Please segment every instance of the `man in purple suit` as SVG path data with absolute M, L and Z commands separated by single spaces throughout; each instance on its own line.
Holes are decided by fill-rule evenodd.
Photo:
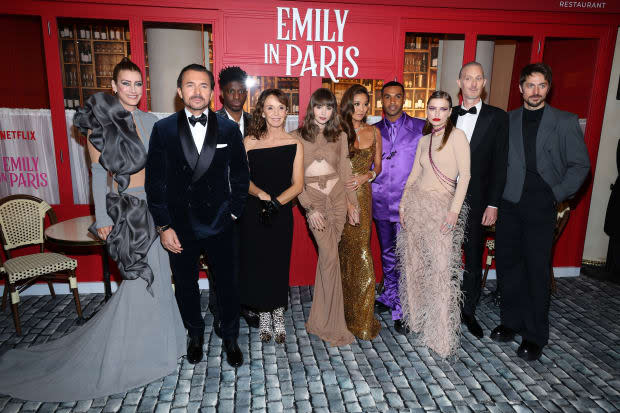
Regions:
M 381 131 L 383 152 L 382 157 L 382 173 L 373 181 L 372 190 L 372 209 L 382 253 L 382 260 L 384 283 L 384 292 L 376 299 L 375 308 L 379 311 L 391 311 L 395 331 L 405 335 L 408 331 L 401 320 L 402 316 L 398 289 L 399 277 L 395 255 L 396 237 L 400 230 L 399 215 L 399 205 L 405 184 L 412 168 L 418 143 L 422 135 L 422 129 L 426 121 L 410 117 L 403 112 L 404 94 L 404 88 L 402 84 L 395 81 L 384 83 L 382 90 L 382 102 L 384 114 L 384 119 L 374 125 Z

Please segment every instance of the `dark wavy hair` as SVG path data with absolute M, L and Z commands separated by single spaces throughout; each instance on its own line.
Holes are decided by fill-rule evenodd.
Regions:
M 537 62 L 539 63 L 534 63 L 526 65 L 521 71 L 519 81 L 519 83 L 522 87 L 527 77 L 535 73 L 539 73 L 543 75 L 545 80 L 551 85 L 552 81 L 552 70 L 548 64 L 541 62 Z
M 316 137 L 320 132 L 319 127 L 315 124 L 314 111 L 315 107 L 324 105 L 333 108 L 332 118 L 326 124 L 323 130 L 323 135 L 328 142 L 337 142 L 343 130 L 341 120 L 337 110 L 337 101 L 335 96 L 329 89 L 323 88 L 318 88 L 311 96 L 306 112 L 303 125 L 300 129 L 302 138 L 310 142 L 314 142 Z
M 370 103 L 370 97 L 366 88 L 359 84 L 355 84 L 346 90 L 340 102 L 340 114 L 342 121 L 342 127 L 347 136 L 349 152 L 349 156 L 353 156 L 355 149 L 354 144 L 356 140 L 357 136 L 353 123 L 353 119 L 352 116 L 355 110 L 354 101 L 355 96 L 362 94 L 366 96 Z M 366 122 L 367 115 L 363 118 L 362 122 Z
M 288 95 L 283 92 L 279 89 L 271 88 L 272 89 L 267 89 L 262 92 L 259 97 L 255 107 L 252 113 L 252 119 L 249 126 L 248 132 L 248 136 L 252 136 L 259 139 L 267 133 L 267 125 L 266 120 L 263 116 L 263 112 L 266 99 L 270 96 L 275 96 L 281 104 L 282 103 L 289 110 L 289 102 Z
M 140 68 L 132 61 L 128 57 L 123 57 L 121 61 L 114 67 L 113 72 L 113 79 L 116 84 L 118 82 L 118 78 L 120 71 L 126 70 L 128 71 L 132 71 L 140 73 L 141 77 L 143 77 Z
M 451 95 L 445 91 L 439 90 L 435 90 L 429 97 L 427 101 L 427 109 L 429 102 L 433 99 L 443 99 L 448 101 L 449 107 L 451 110 L 452 106 L 452 102 Z M 453 123 L 451 122 L 450 117 L 448 117 L 444 133 L 441 144 L 437 150 L 440 151 L 445 146 L 454 127 Z M 433 127 L 427 116 L 427 119 L 423 129 L 423 136 L 432 132 Z
M 208 75 L 210 82 L 210 86 L 212 90 L 215 85 L 215 81 L 213 73 L 204 66 L 199 64 L 192 63 L 184 67 L 181 71 L 177 79 L 177 88 L 182 89 L 183 75 L 189 70 L 206 73 Z

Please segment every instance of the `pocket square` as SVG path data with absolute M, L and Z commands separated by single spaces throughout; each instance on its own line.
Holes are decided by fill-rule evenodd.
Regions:
M 227 147 L 227 144 L 218 144 L 217 143 L 216 148 L 222 148 Z

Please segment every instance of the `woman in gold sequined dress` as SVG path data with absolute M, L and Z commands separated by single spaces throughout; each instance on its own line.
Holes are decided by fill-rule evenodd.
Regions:
M 342 278 L 345 317 L 348 329 L 359 339 L 372 340 L 378 335 L 381 327 L 374 314 L 375 290 L 375 276 L 370 243 L 372 228 L 371 192 L 370 183 L 381 171 L 381 156 L 382 152 L 380 134 L 374 126 L 365 123 L 369 106 L 369 94 L 363 85 L 354 85 L 345 92 L 341 101 L 340 111 L 348 141 L 353 176 L 346 184 L 347 189 L 356 191 L 360 212 L 360 222 L 356 227 L 346 222 L 339 246 L 340 263 Z

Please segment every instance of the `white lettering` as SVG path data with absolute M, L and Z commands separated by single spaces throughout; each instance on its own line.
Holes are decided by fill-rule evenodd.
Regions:
M 304 20 L 302 24 L 298 9 L 293 7 L 293 31 L 292 40 L 297 40 L 297 31 L 299 31 L 299 37 L 302 38 L 304 31 L 307 30 L 306 41 L 312 41 L 312 19 L 313 9 L 308 9 L 305 16 Z
M 307 44 L 301 71 L 299 76 L 303 76 L 305 72 L 311 70 L 312 76 L 316 76 L 316 70 L 317 64 L 316 66 L 313 50 L 313 46 Z M 309 65 L 308 63 L 309 60 Z
M 336 54 L 332 48 L 328 46 L 320 46 L 321 56 L 320 62 L 321 66 L 320 71 L 320 76 L 324 77 L 327 70 L 333 82 L 337 83 L 338 81 L 332 72 L 331 67 L 334 63 L 336 59 Z M 329 63 L 326 63 L 325 55 L 328 50 L 331 56 Z
M 334 42 L 335 40 L 335 34 L 333 31 L 331 34 L 331 38 L 327 37 L 329 36 L 329 9 L 324 9 L 324 19 L 323 26 L 324 24 L 323 31 L 323 41 L 328 42 Z
M 315 41 L 317 41 L 317 42 L 321 40 L 320 35 L 321 19 L 320 17 L 321 9 L 315 9 Z
M 350 77 L 348 78 L 353 78 L 357 75 L 358 71 L 358 67 L 355 61 L 351 56 L 351 52 L 353 51 L 354 53 L 354 57 L 358 57 L 359 55 L 359 50 L 356 46 L 351 46 L 346 49 L 345 56 L 346 54 L 346 59 L 350 62 L 353 69 L 352 71 L 349 71 L 349 68 L 345 68 L 344 71 L 345 76 Z
M 287 7 L 277 7 L 278 18 L 277 31 L 277 40 L 289 40 L 289 31 L 287 28 L 286 32 L 286 36 L 285 38 L 282 34 L 282 29 L 286 27 L 286 23 L 284 22 L 283 21 L 283 11 L 287 12 L 286 13 L 286 17 L 289 18 L 290 16 L 290 9 Z
M 287 44 L 287 51 L 286 72 L 286 76 L 292 76 L 291 70 L 292 66 L 295 66 L 300 64 L 302 59 L 302 53 L 301 49 L 297 46 L 292 44 Z M 292 55 L 292 51 L 294 48 L 297 53 L 297 58 L 295 62 L 293 64 L 291 59 Z
M 340 78 L 344 75 L 342 74 L 343 66 L 343 52 L 344 46 L 337 46 L 338 52 L 338 57 L 337 64 L 338 62 L 337 71 L 337 77 Z
M 279 44 L 276 44 L 274 48 L 274 44 L 270 44 L 269 47 L 269 62 L 270 64 L 274 63 L 279 64 Z
M 337 28 L 338 26 L 338 42 L 343 42 L 343 37 L 344 27 L 348 14 L 349 10 L 344 10 L 344 14 L 341 19 L 340 12 L 341 11 L 337 9 L 336 11 L 335 9 Z

